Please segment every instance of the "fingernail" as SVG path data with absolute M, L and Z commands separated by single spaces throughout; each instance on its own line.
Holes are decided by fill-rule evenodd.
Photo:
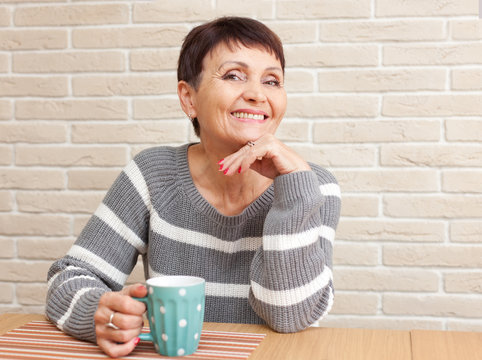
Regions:
M 137 346 L 139 343 L 141 339 L 138 337 L 134 340 L 134 346 Z
M 223 173 L 224 174 L 226 174 L 229 170 L 229 168 L 228 168 L 224 170 Z
M 224 165 L 222 163 L 219 168 L 219 170 L 222 170 Z
M 224 158 L 219 161 L 218 160 L 218 164 L 219 164 L 224 161 Z
M 147 288 L 143 285 L 139 285 L 137 288 L 137 290 L 147 290 Z
M 241 167 L 239 167 L 238 172 L 239 173 L 241 173 Z

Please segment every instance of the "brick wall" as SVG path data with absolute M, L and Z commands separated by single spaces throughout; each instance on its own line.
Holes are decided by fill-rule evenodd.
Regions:
M 192 26 L 220 15 L 252 16 L 262 20 L 283 38 L 287 59 L 288 110 L 278 136 L 310 160 L 324 166 L 336 174 L 343 192 L 343 208 L 335 248 L 336 303 L 324 324 L 334 326 L 407 329 L 420 328 L 482 331 L 482 22 L 479 18 L 478 0 L 340 0 L 304 1 L 266 0 L 118 1 L 2 0 L 0 10 L 0 311 L 43 311 L 46 273 L 52 260 L 64 254 L 102 198 L 115 176 L 135 153 L 145 147 L 161 144 L 182 144 L 195 138 L 177 102 L 175 68 L 181 41 Z M 137 268 L 130 281 L 141 279 L 141 268 Z

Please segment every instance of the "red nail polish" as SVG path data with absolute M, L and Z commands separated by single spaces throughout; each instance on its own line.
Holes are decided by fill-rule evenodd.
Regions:
M 141 339 L 138 337 L 137 337 L 134 342 L 134 346 L 137 346 L 139 343 Z
M 222 163 L 219 168 L 219 170 L 222 170 L 224 165 Z
M 224 170 L 223 173 L 226 174 L 228 172 L 229 168 L 228 168 Z
M 218 160 L 218 164 L 219 164 L 224 161 L 224 158 L 219 161 Z
M 241 167 L 239 167 L 238 172 L 239 173 L 241 173 Z

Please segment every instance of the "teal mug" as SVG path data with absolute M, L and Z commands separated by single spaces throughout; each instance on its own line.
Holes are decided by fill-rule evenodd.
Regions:
M 159 354 L 169 356 L 180 356 L 189 355 L 195 352 L 199 344 L 204 317 L 205 299 L 205 279 L 191 276 L 162 276 L 146 280 L 148 295 L 143 298 L 133 298 L 146 304 L 150 333 L 143 333 L 139 336 L 141 340 L 153 342 L 155 349 Z

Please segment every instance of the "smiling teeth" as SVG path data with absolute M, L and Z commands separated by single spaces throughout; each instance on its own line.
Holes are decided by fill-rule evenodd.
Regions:
M 244 118 L 258 120 L 264 120 L 264 115 L 260 114 L 256 114 L 241 112 L 234 112 L 233 115 L 238 118 Z

